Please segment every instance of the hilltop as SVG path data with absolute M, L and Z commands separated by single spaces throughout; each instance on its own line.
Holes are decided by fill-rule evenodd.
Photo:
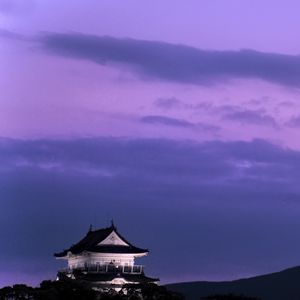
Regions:
M 232 293 L 240 296 L 241 294 L 254 297 L 258 297 L 263 300 L 300 300 L 300 267 L 298 266 L 280 272 L 243 279 L 233 281 L 215 282 L 206 282 L 204 281 L 170 284 L 165 287 L 171 290 L 183 294 L 186 298 L 186 300 L 198 300 L 203 297 L 215 294 L 227 294 Z

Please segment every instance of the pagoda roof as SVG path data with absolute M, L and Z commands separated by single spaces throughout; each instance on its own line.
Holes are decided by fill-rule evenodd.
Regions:
M 116 228 L 113 223 L 110 227 L 105 228 L 96 230 L 89 230 L 85 237 L 77 243 L 73 245 L 68 249 L 66 249 L 59 253 L 55 253 L 54 256 L 58 258 L 67 256 L 69 252 L 72 254 L 80 254 L 83 252 L 106 253 L 138 254 L 147 253 L 149 252 L 148 249 L 144 249 L 136 247 L 130 243 L 123 237 L 119 234 Z M 113 232 L 121 242 L 120 244 L 106 243 L 102 244 Z

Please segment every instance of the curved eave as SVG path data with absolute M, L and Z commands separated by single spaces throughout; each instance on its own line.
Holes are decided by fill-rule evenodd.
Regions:
M 149 254 L 149 250 L 148 252 L 139 253 L 135 253 L 134 256 L 136 257 L 140 257 L 147 256 Z
M 121 254 L 142 254 L 149 253 L 149 250 L 135 247 L 121 246 L 96 246 L 98 247 L 93 247 L 89 249 L 86 250 L 86 251 L 94 253 L 102 253 Z
M 75 250 L 71 249 L 65 250 L 59 253 L 55 253 L 54 256 L 57 257 L 67 257 L 69 253 L 75 255 L 79 255 L 83 253 L 84 252 L 95 253 L 116 254 L 123 254 L 142 255 L 146 255 L 150 252 L 149 251 L 148 249 L 144 249 L 132 246 L 96 246 L 88 248 Z
M 57 259 L 68 259 L 68 257 L 66 255 L 62 256 L 55 255 L 53 256 Z
M 139 252 L 129 252 L 131 251 L 126 252 L 122 252 L 100 251 L 84 251 L 90 254 L 104 254 L 111 255 L 109 254 L 124 255 L 132 255 L 136 257 L 140 257 L 148 255 L 149 251 Z M 83 252 L 74 253 L 70 252 L 71 253 L 62 253 L 54 254 L 54 257 L 58 259 L 68 259 L 69 255 L 83 255 Z

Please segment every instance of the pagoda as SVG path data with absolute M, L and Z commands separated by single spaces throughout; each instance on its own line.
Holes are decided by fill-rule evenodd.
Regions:
M 125 284 L 157 283 L 160 279 L 147 277 L 144 273 L 144 266 L 135 264 L 135 258 L 139 258 L 145 256 L 150 252 L 146 249 L 139 248 L 129 243 L 118 231 L 112 221 L 111 227 L 95 230 L 90 229 L 84 238 L 68 249 L 53 255 L 58 259 L 68 260 L 68 268 L 58 272 L 58 280 L 67 277 L 76 280 L 80 280 L 88 283 L 97 288 L 120 288 Z

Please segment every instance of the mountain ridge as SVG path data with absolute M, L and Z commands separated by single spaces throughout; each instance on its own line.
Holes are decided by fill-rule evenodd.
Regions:
M 166 286 L 169 290 L 181 293 L 186 297 L 186 300 L 198 300 L 203 297 L 215 294 L 229 294 L 229 293 L 254 297 L 258 297 L 262 300 L 300 300 L 300 266 L 296 266 L 284 270 L 268 274 L 259 275 L 257 276 L 229 281 L 221 281 L 217 282 L 205 281 L 198 281 L 168 284 Z

